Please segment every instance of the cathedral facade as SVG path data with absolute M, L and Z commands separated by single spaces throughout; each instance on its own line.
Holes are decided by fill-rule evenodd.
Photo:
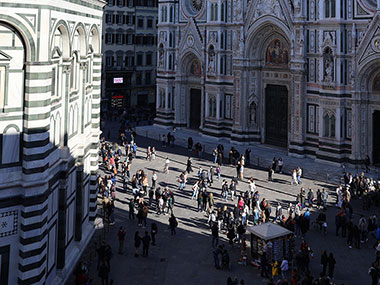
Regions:
M 316 159 L 337 163 L 362 164 L 368 155 L 372 163 L 380 163 L 380 1 L 369 0 L 218 0 L 167 0 L 159 2 L 156 124 L 194 129 L 205 135 L 227 138 L 239 144 L 264 143 L 288 148 L 289 154 L 301 157 L 308 156 Z

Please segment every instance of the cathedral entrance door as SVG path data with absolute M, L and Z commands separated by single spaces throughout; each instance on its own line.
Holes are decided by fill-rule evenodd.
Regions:
M 380 164 L 380 132 L 379 128 L 380 124 L 380 111 L 375 111 L 373 114 L 373 155 L 372 160 L 373 164 Z
M 190 124 L 189 124 L 191 129 L 199 129 L 199 128 L 201 121 L 201 89 L 197 89 L 191 88 L 190 91 Z
M 269 144 L 283 147 L 287 147 L 288 143 L 288 92 L 286 86 L 278 85 L 267 85 L 265 95 L 265 137 L 265 143 Z

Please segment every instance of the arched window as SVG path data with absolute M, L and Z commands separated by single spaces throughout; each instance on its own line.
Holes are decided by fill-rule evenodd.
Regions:
M 214 118 L 216 118 L 216 101 L 215 97 L 210 97 L 209 100 L 209 117 Z
M 225 10 L 224 12 L 225 6 L 224 2 L 222 2 L 221 7 L 221 21 L 225 21 Z
M 172 70 L 173 66 L 172 65 L 172 56 L 173 55 L 169 54 L 169 58 L 168 67 L 169 70 Z
M 336 6 L 335 4 L 336 0 L 325 0 L 324 2 L 325 18 L 335 18 L 336 13 L 335 8 L 336 10 Z
M 56 117 L 55 124 L 55 145 L 58 145 L 59 146 L 61 142 L 61 118 L 59 112 Z
M 171 24 L 172 23 L 174 22 L 174 10 L 172 4 L 170 7 L 170 17 L 169 15 L 170 18 L 169 20 Z
M 169 34 L 169 47 L 173 47 L 173 34 L 171 31 Z
M 4 131 L 2 138 L 2 158 L 1 160 L 2 164 L 6 164 L 19 162 L 20 158 L 20 133 L 18 128 L 16 127 L 10 126 L 12 127 L 7 127 Z
M 74 111 L 72 106 L 71 105 L 69 112 L 68 130 L 68 134 L 69 136 L 73 133 L 74 117 Z
M 73 129 L 74 133 L 77 133 L 78 131 L 79 117 L 78 106 L 76 105 L 74 109 L 74 121 L 73 119 L 74 124 Z
M 50 122 L 49 137 L 50 141 L 54 146 L 55 142 L 55 137 L 56 133 L 55 128 L 55 120 L 53 116 L 51 116 Z
M 336 118 L 334 114 L 329 112 L 326 112 L 323 118 L 324 126 L 324 136 L 327 137 L 335 137 L 336 122 Z
M 159 94 L 159 108 L 165 108 L 165 91 L 164 89 L 160 89 Z
M 89 36 L 89 44 L 90 44 L 92 48 L 94 53 L 99 53 L 99 39 L 98 30 L 97 32 L 96 28 L 93 28 L 90 33 Z

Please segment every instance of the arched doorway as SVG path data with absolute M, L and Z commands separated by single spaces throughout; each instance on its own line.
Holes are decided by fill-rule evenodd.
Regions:
M 263 71 L 262 76 L 264 80 L 263 100 L 265 103 L 265 107 L 264 111 L 265 115 L 265 143 L 277 146 L 284 147 L 288 147 L 288 123 L 289 125 L 288 112 L 289 101 L 288 94 L 288 80 L 284 80 L 284 77 L 288 78 L 291 76 L 286 76 L 289 72 L 288 64 L 289 58 L 289 48 L 285 39 L 276 33 L 268 37 L 264 44 L 265 50 Z
M 372 115 L 372 158 L 373 164 L 380 164 L 380 133 L 379 129 L 380 123 L 380 110 L 374 110 L 373 114 Z M 380 98 L 380 73 L 379 73 L 374 77 L 373 81 L 372 86 L 372 94 Z
M 187 51 L 181 56 L 182 60 L 180 62 L 175 82 L 176 102 L 176 106 L 175 115 L 177 124 L 179 124 L 195 130 L 201 129 L 203 123 L 204 105 L 203 71 L 203 66 L 199 56 L 198 56 L 191 51 Z

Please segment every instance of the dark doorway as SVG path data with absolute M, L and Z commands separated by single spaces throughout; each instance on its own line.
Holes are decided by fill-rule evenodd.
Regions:
M 379 129 L 380 123 L 380 111 L 375 111 L 373 114 L 373 155 L 372 160 L 373 164 L 380 164 L 380 133 Z
M 8 245 L 6 246 L 0 247 L 0 284 L 8 284 L 9 273 L 10 255 L 10 245 Z
M 288 141 L 288 92 L 286 86 L 276 85 L 267 85 L 266 89 L 265 100 L 266 127 L 265 130 L 265 143 L 269 144 L 283 147 L 287 147 Z
M 192 89 L 194 88 L 190 89 L 190 128 L 195 129 L 199 129 L 199 128 L 201 121 L 201 90 L 199 89 Z

